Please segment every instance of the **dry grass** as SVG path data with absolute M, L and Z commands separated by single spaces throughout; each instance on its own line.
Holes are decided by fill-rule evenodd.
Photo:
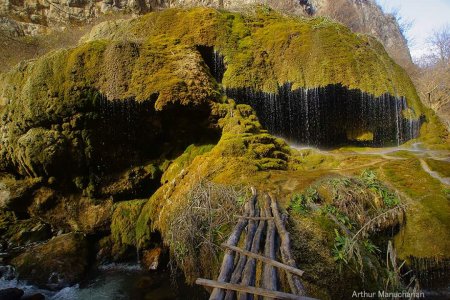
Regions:
M 209 275 L 213 277 L 220 262 L 219 260 L 221 251 L 220 244 L 225 241 L 230 230 L 236 221 L 234 216 L 242 213 L 244 199 L 249 190 L 243 187 L 217 184 L 206 180 L 199 180 L 186 196 L 186 200 L 184 204 L 176 209 L 171 217 L 169 224 L 169 230 L 165 237 L 165 241 L 171 249 L 172 260 L 186 272 L 184 273 L 190 276 L 189 280 L 195 279 L 199 274 L 200 270 L 209 271 Z

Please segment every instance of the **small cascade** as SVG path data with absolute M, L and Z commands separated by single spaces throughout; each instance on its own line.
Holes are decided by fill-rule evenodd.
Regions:
M 196 47 L 210 71 L 212 76 L 215 78 L 218 83 L 221 83 L 226 69 L 224 61 L 224 56 L 217 50 L 210 46 L 198 45 Z
M 136 254 L 137 264 L 140 265 L 141 261 L 140 255 L 140 251 L 138 247 L 136 249 Z
M 128 167 L 135 162 L 139 161 L 140 157 L 145 157 L 145 155 L 152 152 L 152 146 L 148 141 L 154 140 L 159 133 L 151 121 L 156 114 L 152 104 L 156 101 L 153 97 L 147 101 L 139 102 L 133 99 L 113 100 L 109 100 L 104 95 L 99 95 L 95 103 L 95 110 L 97 114 L 94 120 L 90 120 L 86 127 L 95 129 L 91 131 L 86 131 L 89 136 L 89 143 L 93 145 L 92 150 L 99 151 L 91 153 L 97 164 L 95 167 L 97 174 L 107 173 L 110 167 L 117 167 L 119 168 Z M 105 149 L 114 149 L 114 151 L 105 151 Z
M 214 50 L 213 68 L 212 73 L 217 82 L 222 82 L 225 71 L 224 57 L 216 50 Z
M 231 89 L 226 90 L 227 96 L 234 99 L 238 103 L 251 105 L 255 110 L 263 126 L 273 134 L 278 135 L 294 142 L 313 146 L 328 147 L 350 144 L 377 146 L 399 145 L 418 136 L 420 127 L 420 120 L 405 117 L 405 112 L 411 113 L 412 109 L 408 107 L 405 97 L 398 98 L 387 94 L 376 97 L 358 90 L 351 90 L 341 85 L 329 85 L 325 87 L 292 90 L 289 83 L 279 87 L 278 93 L 266 93 L 247 88 Z

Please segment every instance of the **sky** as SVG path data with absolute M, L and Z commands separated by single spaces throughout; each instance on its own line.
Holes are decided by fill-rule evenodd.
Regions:
M 401 16 L 404 20 L 412 21 L 412 26 L 406 35 L 411 40 L 410 47 L 412 58 L 417 58 L 426 52 L 428 47 L 427 42 L 427 38 L 432 34 L 434 30 L 441 28 L 447 24 L 450 25 L 450 0 L 376 0 L 382 7 L 385 12 L 390 12 L 394 9 L 398 9 Z

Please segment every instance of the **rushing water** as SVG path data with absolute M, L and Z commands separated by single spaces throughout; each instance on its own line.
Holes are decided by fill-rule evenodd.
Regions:
M 180 277 L 174 280 L 171 277 L 169 271 L 161 271 L 154 273 L 150 273 L 142 270 L 138 265 L 130 264 L 111 264 L 102 266 L 94 272 L 92 272 L 86 281 L 79 284 L 56 291 L 45 290 L 16 279 L 12 269 L 8 272 L 3 272 L 3 276 L 0 280 L 0 290 L 13 287 L 16 287 L 24 290 L 26 296 L 38 293 L 43 294 L 48 300 L 118 300 L 124 299 L 136 300 L 144 299 L 161 300 L 173 300 L 184 299 L 201 300 L 209 298 L 207 294 L 202 288 L 187 286 L 184 282 L 184 278 Z

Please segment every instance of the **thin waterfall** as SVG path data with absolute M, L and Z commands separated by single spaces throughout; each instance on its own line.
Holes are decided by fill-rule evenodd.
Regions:
M 247 88 L 239 89 L 225 89 L 227 96 L 234 99 L 237 103 L 248 104 L 254 108 L 263 126 L 273 134 L 281 136 L 294 142 L 314 146 L 335 146 L 354 143 L 375 146 L 382 146 L 399 145 L 418 136 L 421 121 L 404 117 L 404 111 L 413 111 L 408 106 L 405 97 L 395 97 L 386 93 L 378 97 L 358 90 L 351 90 L 341 85 L 332 85 L 307 89 L 291 90 L 291 83 L 279 87 L 278 93 L 266 93 Z
M 224 88 L 226 95 L 239 103 L 251 105 L 256 112 L 263 126 L 271 133 L 280 136 L 297 143 L 314 146 L 329 147 L 350 144 L 373 146 L 397 146 L 419 136 L 421 119 L 412 119 L 410 113 L 407 119 L 404 112 L 414 111 L 408 107 L 405 97 L 396 97 L 386 93 L 377 97 L 359 90 L 347 88 L 339 84 L 322 87 L 292 89 L 292 84 L 288 83 L 279 87 L 276 93 L 265 93 L 249 87 L 239 88 Z M 199 45 L 197 49 L 203 58 L 211 73 L 218 83 L 221 83 L 226 69 L 223 55 L 213 47 L 209 46 Z

